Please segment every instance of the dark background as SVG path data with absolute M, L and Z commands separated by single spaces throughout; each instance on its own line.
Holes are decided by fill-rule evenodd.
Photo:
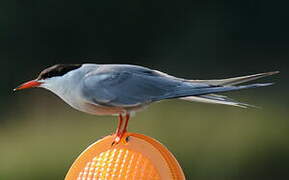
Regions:
M 31 1 L 8 0 L 0 2 L 0 81 L 1 112 L 0 127 L 0 179 L 62 179 L 73 160 L 85 147 L 114 130 L 116 121 L 111 117 L 90 116 L 73 110 L 50 93 L 39 89 L 14 93 L 11 90 L 20 83 L 32 79 L 43 69 L 54 64 L 63 63 L 116 63 L 137 64 L 164 71 L 172 75 L 193 79 L 214 79 L 277 70 L 281 71 L 281 74 L 263 80 L 263 82 L 276 82 L 275 86 L 226 94 L 245 102 L 264 107 L 260 109 L 241 109 L 232 107 L 200 104 L 172 100 L 159 103 L 134 117 L 130 125 L 130 130 L 152 136 L 162 142 L 174 153 L 181 164 L 188 179 L 242 179 L 289 178 L 289 136 L 288 107 L 289 25 L 288 2 L 284 1 L 158 1 L 141 1 L 137 0 L 123 1 L 59 1 L 53 0 Z

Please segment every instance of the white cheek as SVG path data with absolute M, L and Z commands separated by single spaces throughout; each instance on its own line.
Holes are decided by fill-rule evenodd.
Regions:
M 61 84 L 63 84 L 61 78 L 57 77 L 53 77 L 48 79 L 42 80 L 43 82 L 40 87 L 47 89 L 55 93 L 56 94 L 60 93 L 62 88 L 63 88 Z
M 44 80 L 44 83 L 40 86 L 54 93 L 68 104 L 72 106 L 73 107 L 77 108 L 79 102 L 80 102 L 79 98 L 80 99 L 77 86 L 77 83 L 73 83 L 68 79 L 70 78 L 55 77 L 51 78 Z

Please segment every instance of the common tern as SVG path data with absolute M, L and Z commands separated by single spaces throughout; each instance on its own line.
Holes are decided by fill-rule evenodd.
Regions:
M 208 80 L 192 80 L 175 77 L 159 71 L 144 67 L 135 65 L 115 64 L 59 64 L 50 67 L 42 71 L 36 79 L 22 84 L 13 90 L 18 90 L 35 87 L 40 87 L 51 91 L 57 95 L 73 108 L 90 114 L 103 115 L 117 115 L 119 120 L 113 144 L 118 143 L 122 138 L 124 133 L 127 131 L 128 121 L 132 113 L 140 110 L 152 103 L 166 99 L 176 98 L 191 101 L 229 105 L 243 107 L 250 106 L 247 104 L 235 101 L 225 96 L 214 94 L 217 93 L 267 86 L 273 83 L 263 83 L 244 85 L 237 85 L 239 84 L 278 73 L 278 71 L 262 73 L 251 75 L 226 79 Z

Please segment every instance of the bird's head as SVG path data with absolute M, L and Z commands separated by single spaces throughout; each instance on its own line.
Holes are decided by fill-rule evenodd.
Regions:
M 77 69 L 81 67 L 81 64 L 58 64 L 53 66 L 52 66 L 43 70 L 38 76 L 36 79 L 29 81 L 20 85 L 13 90 L 15 91 L 29 88 L 38 87 L 46 87 L 52 84 L 58 80 L 59 79 L 63 78 L 64 75 L 73 70 Z

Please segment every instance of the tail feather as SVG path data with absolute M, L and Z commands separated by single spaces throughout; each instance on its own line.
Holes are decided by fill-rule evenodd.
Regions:
M 233 86 L 243 83 L 261 78 L 279 73 L 279 71 L 272 71 L 274 72 L 269 72 L 239 77 L 225 79 L 209 80 L 188 80 L 189 82 L 194 83 L 203 83 L 215 86 L 219 86 L 220 87 L 206 88 L 202 89 L 199 93 L 195 93 L 195 95 L 193 95 L 185 97 L 181 97 L 180 99 L 188 101 L 202 102 L 204 103 L 221 104 L 234 106 L 243 107 L 241 108 L 253 107 L 257 107 L 255 106 L 244 103 L 239 102 L 222 95 L 210 94 L 212 93 L 216 93 L 230 91 L 238 90 L 242 89 L 253 88 L 272 85 L 274 83 L 253 84 L 241 86 Z
M 268 76 L 273 75 L 279 73 L 279 71 L 274 71 L 270 72 L 262 73 L 251 75 L 238 77 L 225 79 L 209 80 L 189 80 L 189 82 L 196 83 L 204 83 L 212 85 L 221 86 L 231 86 L 239 84 L 250 81 L 254 80 Z
M 244 108 L 253 107 L 257 107 L 249 104 L 239 102 L 225 96 L 222 96 L 214 94 L 211 94 L 209 95 L 192 96 L 186 97 L 180 98 L 180 99 L 188 101 L 198 102 L 214 104 L 220 104 L 234 106 Z

